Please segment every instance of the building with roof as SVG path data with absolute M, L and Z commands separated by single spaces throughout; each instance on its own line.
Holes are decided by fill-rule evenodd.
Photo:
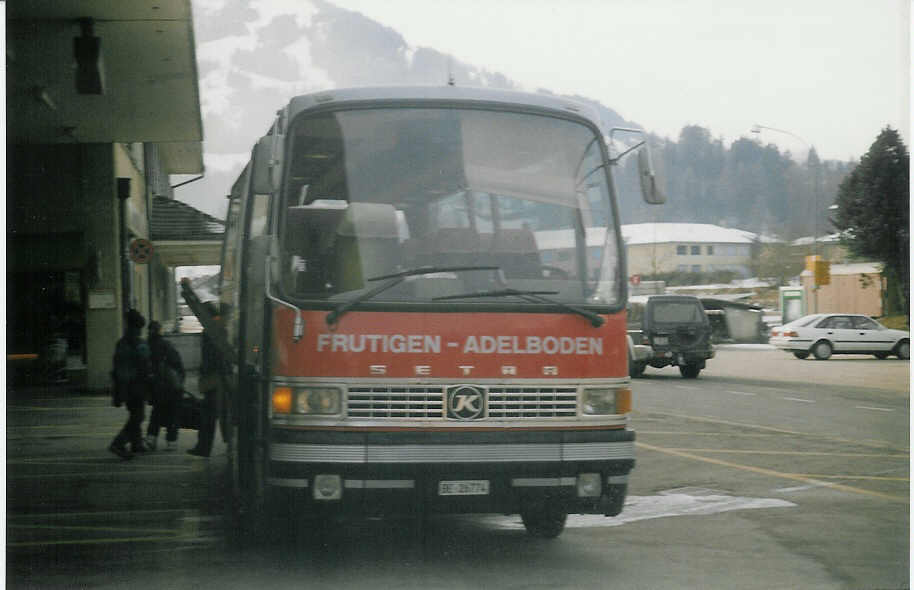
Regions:
M 627 253 L 629 275 L 649 276 L 665 273 L 709 273 L 719 271 L 732 271 L 743 277 L 749 277 L 754 244 L 758 242 L 765 243 L 774 239 L 760 236 L 751 232 L 708 224 L 680 223 L 643 223 L 622 225 L 621 230 Z M 562 268 L 573 259 L 571 246 L 574 242 L 571 230 L 542 230 L 535 233 L 543 264 Z M 593 258 L 599 259 L 606 236 L 606 227 L 589 227 L 585 229 L 588 250 Z
M 847 248 L 840 243 L 840 234 L 835 233 L 816 237 L 815 239 L 811 236 L 800 237 L 790 242 L 790 246 L 793 251 L 804 256 L 817 254 L 826 260 L 839 264 L 845 264 L 853 261 Z
M 830 281 L 828 285 L 814 286 L 813 272 L 805 269 L 801 274 L 801 282 L 805 293 L 805 313 L 855 313 L 878 317 L 884 315 L 884 293 L 886 286 L 881 264 L 873 262 L 859 262 L 846 264 L 831 264 L 830 269 Z
M 622 233 L 628 256 L 628 271 L 630 275 L 652 275 L 675 272 L 684 273 L 710 273 L 720 271 L 732 271 L 743 277 L 751 275 L 752 247 L 757 238 L 756 234 L 743 230 L 722 227 L 710 224 L 686 223 L 642 223 L 622 225 Z
M 219 265 L 224 234 L 224 222 L 173 198 L 157 195 L 153 197 L 149 226 L 153 254 L 147 271 L 155 276 L 151 282 L 157 286 L 157 292 L 151 301 L 154 308 L 153 315 L 161 322 L 171 322 L 179 316 L 175 273 L 177 267 L 208 266 Z
M 92 389 L 107 389 L 114 345 L 124 330 L 125 309 L 136 308 L 148 319 L 167 320 L 172 313 L 167 295 L 175 289 L 164 242 L 156 253 L 156 219 L 161 210 L 167 218 L 178 205 L 162 202 L 174 196 L 169 180 L 171 174 L 203 174 L 202 123 L 190 0 L 163 0 L 151 3 L 87 0 L 80 2 L 13 2 L 6 7 L 7 111 L 7 365 L 35 360 L 45 369 L 63 360 L 64 374 Z M 177 217 L 194 217 L 186 211 Z

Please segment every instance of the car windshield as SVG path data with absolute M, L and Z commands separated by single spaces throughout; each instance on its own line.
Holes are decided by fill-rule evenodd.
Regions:
M 654 304 L 651 311 L 654 323 L 691 323 L 703 321 L 704 310 L 699 304 L 692 302 L 663 302 Z
M 375 287 L 375 278 L 427 267 L 471 267 L 460 272 L 414 273 L 398 284 L 372 295 L 371 302 L 434 302 L 450 296 L 502 289 L 549 292 L 552 299 L 572 304 L 618 305 L 621 299 L 618 239 L 600 138 L 589 126 L 563 119 L 522 113 L 467 109 L 387 108 L 327 113 L 296 119 L 289 130 L 291 155 L 284 185 L 284 205 L 281 211 L 282 293 L 293 300 L 347 301 Z M 466 297 L 448 303 L 483 306 L 493 298 Z M 543 305 L 531 299 L 508 298 L 512 305 Z

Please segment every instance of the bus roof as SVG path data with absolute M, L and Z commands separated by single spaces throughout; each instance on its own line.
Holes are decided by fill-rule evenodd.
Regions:
M 434 102 L 454 101 L 506 105 L 552 110 L 565 113 L 572 113 L 588 119 L 601 128 L 601 122 L 598 112 L 591 106 L 565 98 L 544 94 L 537 94 L 478 87 L 446 86 L 400 86 L 366 87 L 335 89 L 294 97 L 289 104 L 291 117 L 306 109 L 344 102 L 398 101 L 415 102 L 429 101 Z

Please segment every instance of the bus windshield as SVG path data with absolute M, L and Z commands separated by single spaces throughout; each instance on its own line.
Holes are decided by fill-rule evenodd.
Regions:
M 600 136 L 592 128 L 575 121 L 536 114 L 464 108 L 426 108 L 406 107 L 350 110 L 300 116 L 290 124 L 281 215 L 281 293 L 292 300 L 348 301 L 371 291 L 371 302 L 446 302 L 450 305 L 483 305 L 493 300 L 477 294 L 534 291 L 565 303 L 616 306 L 621 300 L 617 226 Z M 406 272 L 411 275 L 389 288 L 376 290 L 378 278 Z M 511 304 L 536 305 L 540 300 L 516 297 Z M 446 269 L 440 272 L 413 272 L 424 267 Z

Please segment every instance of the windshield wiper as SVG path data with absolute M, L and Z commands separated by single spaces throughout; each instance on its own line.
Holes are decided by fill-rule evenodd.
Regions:
M 325 321 L 329 327 L 338 322 L 341 316 L 358 304 L 371 298 L 403 282 L 407 277 L 438 273 L 467 271 L 490 270 L 501 271 L 500 266 L 425 266 L 409 269 L 395 273 L 368 278 L 367 281 L 387 281 L 370 290 L 362 293 L 350 300 L 344 302 L 327 314 Z
M 435 300 L 447 300 L 467 298 L 477 298 L 515 296 L 530 302 L 544 303 L 554 305 L 588 319 L 593 327 L 597 328 L 601 326 L 605 323 L 605 319 L 596 313 L 556 300 L 544 296 L 558 294 L 558 291 L 529 291 L 507 288 L 497 290 L 476 292 L 472 293 L 436 297 Z

